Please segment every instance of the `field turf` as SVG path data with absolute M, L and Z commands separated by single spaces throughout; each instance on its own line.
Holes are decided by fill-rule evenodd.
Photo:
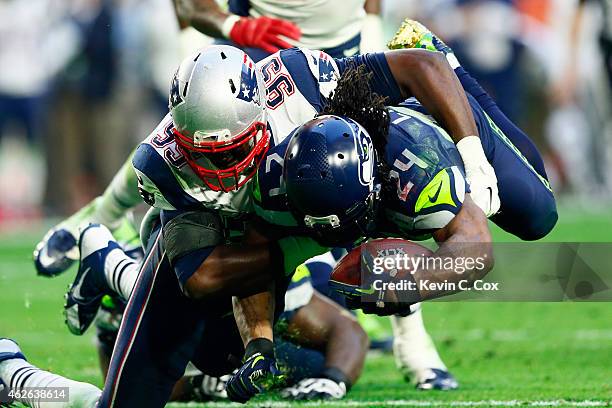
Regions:
M 461 389 L 454 392 L 417 392 L 401 378 L 390 355 L 370 355 L 363 375 L 345 400 L 323 406 L 608 406 L 612 403 L 612 303 L 465 303 L 443 302 L 425 305 L 424 312 L 427 327 L 434 338 L 446 363 L 460 381 Z M 3 233 L 0 237 L 0 337 L 9 337 L 18 341 L 30 361 L 39 366 L 75 379 L 102 385 L 95 352 L 93 334 L 78 337 L 70 334 L 64 326 L 62 314 L 63 294 L 74 274 L 74 270 L 58 278 L 46 279 L 35 276 L 31 260 L 31 250 L 44 231 L 40 229 Z M 612 242 L 612 210 L 589 213 L 561 209 L 561 222 L 546 240 L 553 241 Z M 254 404 L 271 407 L 292 405 L 271 396 L 255 399 Z M 172 404 L 172 406 L 229 406 L 224 402 L 212 404 Z M 513 240 L 506 234 L 495 230 L 496 240 Z

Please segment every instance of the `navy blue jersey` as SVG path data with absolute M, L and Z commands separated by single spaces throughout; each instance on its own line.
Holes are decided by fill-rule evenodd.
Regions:
M 381 209 L 376 229 L 380 234 L 416 238 L 427 236 L 433 231 L 443 227 L 460 211 L 465 195 L 469 188 L 464 175 L 462 160 L 450 136 L 431 117 L 413 109 L 418 102 L 414 101 L 390 108 L 390 127 L 383 159 L 391 170 L 390 176 L 394 185 L 387 189 L 396 193 L 384 195 L 380 203 Z M 298 224 L 288 210 L 282 176 L 284 155 L 289 139 L 271 149 L 259 169 L 255 194 L 256 213 L 265 220 L 276 225 L 293 226 Z

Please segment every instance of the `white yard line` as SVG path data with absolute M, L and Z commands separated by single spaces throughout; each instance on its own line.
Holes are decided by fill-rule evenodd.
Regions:
M 251 404 L 251 406 L 271 408 L 280 408 L 300 406 L 307 407 L 418 407 L 516 407 L 520 406 L 529 407 L 607 407 L 612 406 L 612 401 L 594 400 L 573 401 L 563 400 L 537 400 L 533 401 L 513 400 L 487 400 L 465 401 L 421 400 L 365 400 L 361 401 L 353 400 L 342 400 L 340 401 L 325 401 L 315 402 L 293 403 L 281 401 L 263 401 Z M 208 403 L 176 403 L 168 404 L 167 407 L 181 408 L 198 407 L 224 408 L 229 407 L 244 407 L 244 405 L 230 402 L 210 402 Z

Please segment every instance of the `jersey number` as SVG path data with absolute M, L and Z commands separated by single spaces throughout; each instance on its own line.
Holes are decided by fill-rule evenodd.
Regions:
M 183 155 L 179 152 L 177 147 L 175 143 L 174 144 L 173 124 L 171 123 L 166 126 L 163 134 L 158 134 L 151 139 L 151 144 L 158 148 L 163 149 L 164 156 L 174 167 L 179 168 L 183 167 L 186 163 L 186 160 Z
M 283 104 L 285 97 L 293 95 L 295 91 L 295 85 L 289 76 L 282 72 L 282 63 L 277 55 L 273 58 L 262 67 L 262 72 L 267 95 L 266 100 L 266 106 L 273 110 Z

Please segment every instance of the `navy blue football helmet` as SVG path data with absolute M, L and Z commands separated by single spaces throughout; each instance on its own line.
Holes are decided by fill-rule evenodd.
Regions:
M 376 154 L 371 137 L 362 126 L 349 118 L 330 115 L 324 115 L 309 121 L 296 130 L 289 142 L 284 159 L 284 178 L 289 208 L 298 221 L 307 227 L 320 243 L 331 246 L 338 246 L 352 243 L 366 235 L 373 223 L 377 198 L 380 187 L 376 182 Z

